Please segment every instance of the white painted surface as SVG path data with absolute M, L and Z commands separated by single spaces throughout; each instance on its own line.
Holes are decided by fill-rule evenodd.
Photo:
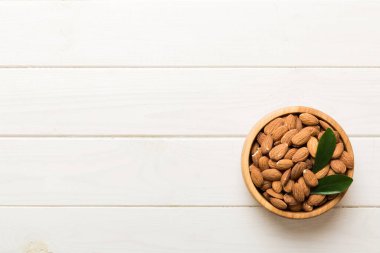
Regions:
M 267 1 L 147 1 L 6 1 L 0 1 L 0 177 L 0 253 L 206 252 L 378 252 L 377 242 L 380 235 L 380 195 L 378 157 L 380 150 L 380 31 L 380 1 L 271 0 Z M 273 215 L 257 205 L 245 189 L 240 172 L 240 154 L 245 135 L 257 120 L 274 109 L 289 105 L 303 105 L 315 107 L 333 116 L 349 134 L 355 151 L 356 168 L 354 183 L 338 207 L 320 217 L 304 221 L 287 220 Z

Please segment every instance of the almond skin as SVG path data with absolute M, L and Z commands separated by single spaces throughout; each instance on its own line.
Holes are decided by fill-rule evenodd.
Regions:
M 252 156 L 259 148 L 260 150 L 260 147 L 258 143 L 256 142 L 254 142 L 253 146 L 252 144 L 251 152 L 250 152 Z
M 298 203 L 293 196 L 289 194 L 285 194 L 283 198 L 284 202 L 288 204 L 289 205 L 294 205 L 298 204 Z
M 263 184 L 264 180 L 262 175 L 259 169 L 253 165 L 250 166 L 251 172 L 251 177 L 252 181 L 256 187 L 261 187 Z
M 296 148 L 292 148 L 288 150 L 284 157 L 284 159 L 292 159 L 293 155 L 296 153 L 298 149 Z
M 334 171 L 335 173 L 340 174 L 344 174 L 346 171 L 346 165 L 340 160 L 331 160 L 330 162 L 330 166 Z
M 271 149 L 272 149 L 273 145 L 273 138 L 269 135 L 265 135 L 265 136 L 262 141 L 261 144 L 261 153 L 264 155 L 268 154 Z
M 306 163 L 306 168 L 311 170 L 314 164 L 314 160 L 310 159 L 308 159 L 304 162 Z
M 301 162 L 305 161 L 309 155 L 309 152 L 307 148 L 305 147 L 301 147 L 303 148 L 298 149 L 296 153 L 293 155 L 292 160 L 294 163 Z
M 283 194 L 281 194 L 276 192 L 271 188 L 265 191 L 271 196 L 275 198 L 282 199 L 283 199 Z
M 280 118 L 277 118 L 275 119 L 269 123 L 264 127 L 264 133 L 268 135 L 269 134 L 271 134 L 273 130 L 279 126 L 284 125 L 285 125 L 285 123 L 284 119 Z
M 310 126 L 303 128 L 307 130 L 310 132 L 311 136 L 318 136 L 318 135 L 320 132 L 320 127 L 318 126 Z
M 282 185 L 280 181 L 276 181 L 272 182 L 272 189 L 277 193 L 281 193 L 282 189 Z
M 343 143 L 337 143 L 332 156 L 332 159 L 336 159 L 340 157 L 342 154 L 344 150 L 344 146 Z
M 271 150 L 269 153 L 269 156 L 272 160 L 277 161 L 283 158 L 288 150 L 288 145 L 286 144 L 280 144 L 271 149 L 273 150 Z
M 262 156 L 259 160 L 259 168 L 262 172 L 263 171 L 267 169 L 269 169 L 269 163 L 268 165 L 269 158 L 265 156 Z
M 267 193 L 265 192 L 264 191 L 263 195 L 266 200 L 270 201 L 271 196 Z
M 284 186 L 288 183 L 288 182 L 290 178 L 290 175 L 291 169 L 289 169 L 285 171 L 282 175 L 280 181 L 283 187 Z
M 313 206 L 309 205 L 305 202 L 302 204 L 302 209 L 307 212 L 309 212 L 313 210 Z
M 279 141 L 288 130 L 287 126 L 283 125 L 280 126 L 276 128 L 272 131 L 271 135 L 274 141 Z
M 312 171 L 307 169 L 303 171 L 303 177 L 305 181 L 306 184 L 310 187 L 316 187 L 318 184 L 318 180 L 316 176 Z
M 302 122 L 297 116 L 296 121 L 296 128 L 298 131 L 302 130 L 303 126 L 302 127 Z
M 327 176 L 335 175 L 336 173 L 330 168 L 328 173 Z
M 352 155 L 346 151 L 343 151 L 342 156 L 341 154 L 340 160 L 345 164 L 348 169 L 352 169 L 354 166 L 354 159 Z
M 291 140 L 294 135 L 298 133 L 298 130 L 296 129 L 292 129 L 288 131 L 282 136 L 281 141 L 281 143 L 285 143 L 286 144 L 289 146 L 292 144 Z
M 291 192 L 294 185 L 294 181 L 293 180 L 289 180 L 287 184 L 283 187 L 283 190 L 288 193 L 289 193 Z
M 292 190 L 293 197 L 298 201 L 296 202 L 303 202 L 305 198 L 304 192 L 302 186 L 298 183 L 294 183 Z
M 290 114 L 286 117 L 285 118 L 285 123 L 289 130 L 290 129 L 296 129 L 297 118 L 292 114 Z
M 301 176 L 298 180 L 298 182 L 301 186 L 303 190 L 305 196 L 309 196 L 310 192 L 310 189 L 305 182 L 304 178 L 302 177 Z
M 325 195 L 320 195 L 316 194 L 314 195 L 310 195 L 310 196 L 307 201 L 306 203 L 311 206 L 316 206 L 320 205 L 325 198 Z
M 293 136 L 291 140 L 294 145 L 299 146 L 303 145 L 303 144 L 307 143 L 311 136 L 311 134 L 309 130 L 301 129 L 297 134 Z
M 259 160 L 262 156 L 261 149 L 259 149 L 251 156 L 253 164 L 257 167 L 259 164 Z
M 273 169 L 277 168 L 276 167 L 276 162 L 272 160 L 269 159 L 268 162 L 269 167 Z
M 292 180 L 296 180 L 301 176 L 303 172 L 306 168 L 306 163 L 304 162 L 300 162 L 295 165 L 294 166 L 291 171 L 291 178 Z
M 318 144 L 318 139 L 314 137 L 311 137 L 307 143 L 307 148 L 311 156 L 315 158 L 317 152 Z
M 286 170 L 294 166 L 292 165 L 294 164 L 292 160 L 288 159 L 283 159 L 279 160 L 276 164 L 276 168 L 279 170 Z
M 281 179 L 282 174 L 279 170 L 275 169 L 266 169 L 268 170 L 264 170 L 262 173 L 263 178 L 268 181 L 277 181 Z
M 302 210 L 302 203 L 299 203 L 295 205 L 290 205 L 289 208 L 289 210 L 294 212 L 298 212 Z
M 329 124 L 324 121 L 320 120 L 319 123 L 324 130 L 326 130 L 328 128 L 333 129 Z
M 261 147 L 262 145 L 262 144 L 267 135 L 261 132 L 259 132 L 256 138 L 258 143 L 260 144 Z
M 271 188 L 272 187 L 272 183 L 270 181 L 266 181 L 264 180 L 262 187 L 261 185 L 261 190 L 266 191 L 266 190 Z
M 306 125 L 311 126 L 316 125 L 320 122 L 319 121 L 314 115 L 307 113 L 303 113 L 299 115 L 299 117 L 303 124 Z
M 270 201 L 273 206 L 279 209 L 284 210 L 287 208 L 287 204 L 283 201 L 281 199 L 275 198 L 270 198 Z
M 327 176 L 328 173 L 330 169 L 330 167 L 331 166 L 327 165 L 325 167 L 320 170 L 316 173 L 315 174 L 318 180 L 324 178 L 326 176 Z

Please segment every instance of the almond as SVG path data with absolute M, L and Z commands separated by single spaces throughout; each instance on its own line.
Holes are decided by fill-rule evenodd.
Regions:
M 280 118 L 277 118 L 275 119 L 269 123 L 264 127 L 264 133 L 267 134 L 271 134 L 273 130 L 279 126 L 284 125 L 285 125 L 285 123 L 284 119 Z
M 288 145 L 286 144 L 278 144 L 280 145 L 276 146 L 269 152 L 269 156 L 272 160 L 277 161 L 283 158 L 286 153 L 288 150 Z
M 302 209 L 307 212 L 309 212 L 313 210 L 313 206 L 310 205 L 305 202 L 302 204 Z
M 299 115 L 300 120 L 301 120 L 304 125 L 313 126 L 311 125 L 316 125 L 320 122 L 319 121 L 314 115 L 307 113 L 303 113 Z
M 271 135 L 274 141 L 277 141 L 281 139 L 282 137 L 288 130 L 287 126 L 283 125 L 280 126 L 276 128 L 272 131 Z
M 293 197 L 298 201 L 296 202 L 303 202 L 305 198 L 304 192 L 302 186 L 298 183 L 294 183 L 292 190 Z
M 317 136 L 318 140 L 320 140 L 322 136 L 325 132 L 326 131 L 322 131 L 318 134 L 318 138 Z
M 277 168 L 276 167 L 276 162 L 272 160 L 269 160 L 268 163 L 269 167 L 273 169 Z
M 275 169 L 266 169 L 268 170 L 264 170 L 262 173 L 263 178 L 268 181 L 277 181 L 281 179 L 282 174 L 279 170 Z
M 282 186 L 285 186 L 288 182 L 290 178 L 290 175 L 291 169 L 289 169 L 285 171 L 282 175 L 281 179 L 280 179 Z
M 309 196 L 310 192 L 310 189 L 305 182 L 304 178 L 302 177 L 301 176 L 298 180 L 298 182 L 301 186 L 303 190 L 305 196 Z
M 256 166 L 260 165 L 259 164 L 259 160 L 262 156 L 261 149 L 259 149 L 251 156 L 253 164 Z
M 272 183 L 270 181 L 266 181 L 264 180 L 262 187 L 260 189 L 264 191 L 266 191 L 266 190 L 271 188 L 272 187 Z
M 273 140 L 271 136 L 270 135 L 266 135 L 262 138 L 261 143 L 260 143 L 259 139 L 258 139 L 258 143 L 259 142 L 261 146 L 261 153 L 264 155 L 268 154 L 269 152 L 272 148 L 273 144 Z M 256 138 L 260 138 L 258 137 Z
M 340 160 L 331 160 L 330 162 L 330 166 L 334 171 L 335 173 L 340 174 L 344 174 L 346 171 L 346 165 Z
M 273 143 L 275 144 L 272 145 L 276 146 L 280 144 L 282 142 L 279 140 Z
M 311 136 L 318 136 L 318 135 L 320 132 L 320 127 L 318 126 L 310 126 L 303 128 L 307 130 L 310 132 Z
M 269 163 L 268 165 L 269 158 L 265 156 L 262 156 L 259 160 L 259 169 L 262 171 L 268 169 L 269 169 Z
M 267 193 L 265 192 L 264 191 L 263 195 L 266 200 L 270 201 L 271 196 Z
M 332 156 L 332 159 L 336 159 L 340 157 L 342 154 L 344 150 L 344 146 L 343 143 L 337 143 Z
M 310 197 L 308 199 L 306 203 L 311 206 L 316 206 L 320 205 L 325 198 L 325 195 L 322 195 L 316 194 L 314 195 L 310 195 Z
M 298 204 L 298 203 L 293 196 L 289 194 L 285 194 L 283 197 L 284 202 L 288 204 L 289 205 L 294 205 Z
M 315 158 L 317 151 L 318 146 L 318 142 L 317 138 L 313 137 L 311 137 L 307 143 L 307 148 L 311 156 Z
M 336 139 L 336 143 L 340 142 L 340 136 L 338 132 L 337 131 L 333 131 L 334 134 Z
M 325 167 L 320 170 L 315 174 L 318 180 L 319 179 L 324 178 L 328 173 L 330 169 L 330 167 L 331 166 L 327 165 Z
M 296 128 L 298 131 L 302 130 L 303 126 L 302 127 L 302 122 L 297 116 L 296 121 Z
M 302 203 L 299 203 L 295 205 L 290 205 L 289 208 L 289 210 L 294 212 L 298 212 L 302 210 Z
M 252 145 L 251 151 L 251 155 L 253 155 L 260 147 L 258 143 L 257 142 L 253 142 L 255 143 Z
M 292 167 L 293 167 L 293 161 L 289 159 L 281 159 L 283 160 L 279 160 L 276 164 L 276 168 L 279 170 L 286 170 Z
M 354 166 L 354 159 L 352 155 L 346 151 L 343 151 L 342 156 L 341 154 L 340 160 L 345 164 L 348 169 L 352 169 Z
M 283 201 L 281 199 L 275 198 L 270 198 L 270 201 L 273 206 L 279 209 L 284 210 L 287 208 L 287 204 Z
M 292 160 L 295 163 L 305 161 L 309 155 L 309 152 L 307 148 L 305 147 L 301 147 L 303 148 L 298 149 L 296 153 L 293 155 Z
M 302 174 L 304 169 L 305 171 L 306 167 L 306 163 L 304 162 L 300 162 L 298 163 L 292 168 L 291 173 L 291 179 L 293 180 L 297 180 Z
M 281 194 L 276 192 L 271 188 L 265 191 L 271 196 L 275 198 L 282 199 L 283 199 L 283 194 Z M 273 183 L 272 184 L 273 186 Z
M 303 171 L 303 177 L 305 181 L 306 184 L 310 187 L 316 187 L 318 184 L 318 180 L 316 176 L 312 171 L 307 169 Z
M 295 154 L 298 149 L 296 148 L 292 148 L 288 150 L 284 157 L 284 159 L 292 159 L 293 155 Z
M 283 187 L 283 190 L 288 193 L 290 193 L 292 190 L 294 183 L 294 181 L 293 180 L 289 180 L 287 184 Z
M 276 181 L 272 182 L 272 189 L 277 193 L 281 193 L 282 189 L 282 185 L 280 181 Z
M 261 147 L 262 145 L 262 144 L 267 135 L 262 132 L 259 132 L 256 138 L 258 143 L 260 144 Z
M 336 173 L 330 168 L 328 173 L 327 176 L 335 175 Z
M 326 130 L 328 128 L 333 129 L 329 124 L 324 121 L 320 120 L 319 119 L 319 123 L 324 130 Z
M 297 118 L 294 115 L 290 114 L 285 118 L 285 123 L 289 130 L 290 129 L 296 129 Z
M 288 145 L 289 147 L 292 143 L 291 142 L 291 140 L 294 135 L 298 133 L 298 130 L 296 129 L 292 129 L 288 131 L 282 136 L 281 141 L 281 143 L 284 143 Z
M 291 140 L 294 145 L 299 146 L 303 145 L 303 144 L 307 143 L 311 136 L 310 131 L 306 129 L 307 130 L 303 129 L 298 132 L 298 133 L 293 136 Z
M 256 185 L 254 186 L 261 187 L 262 185 L 264 180 L 262 175 L 259 169 L 253 165 L 250 166 L 251 172 L 251 176 L 252 182 Z
M 308 159 L 304 162 L 306 163 L 306 168 L 311 170 L 314 164 L 314 160 L 312 159 Z

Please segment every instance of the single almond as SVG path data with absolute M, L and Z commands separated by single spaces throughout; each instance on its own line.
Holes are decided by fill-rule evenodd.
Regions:
M 294 145 L 299 146 L 303 145 L 303 144 L 307 143 L 311 136 L 311 134 L 309 130 L 301 129 L 298 133 L 293 136 L 291 140 Z
M 332 159 L 336 159 L 340 157 L 342 154 L 344 150 L 344 146 L 343 143 L 337 143 L 332 156 Z
M 292 167 L 293 167 L 293 161 L 289 159 L 283 159 L 279 160 L 276 164 L 276 168 L 279 170 L 286 170 Z
M 327 176 L 335 175 L 336 173 L 330 168 L 328 173 Z
M 293 114 L 289 114 L 286 118 L 285 116 L 285 123 L 289 130 L 290 129 L 296 129 L 296 125 L 297 119 Z
M 293 155 L 292 160 L 294 163 L 301 162 L 305 161 L 309 155 L 309 152 L 307 148 L 305 147 L 301 147 L 303 148 L 298 149 L 296 153 Z
M 299 115 L 300 120 L 301 120 L 304 125 L 313 126 L 311 125 L 316 125 L 320 122 L 319 121 L 314 115 L 307 113 L 303 113 Z
M 298 202 L 303 202 L 305 198 L 304 192 L 302 186 L 298 183 L 294 183 L 292 190 L 292 194 L 293 196 L 297 201 Z
M 282 189 L 282 185 L 280 181 L 273 181 L 272 184 L 272 189 L 277 193 L 281 193 Z
M 250 152 L 252 156 L 259 148 L 260 150 L 260 147 L 258 143 L 256 142 L 254 142 L 253 146 L 252 144 L 251 152 Z
M 340 160 L 345 164 L 348 169 L 352 169 L 354 166 L 354 159 L 352 155 L 346 151 L 343 151 L 342 156 L 341 154 Z
M 333 131 L 334 134 L 336 139 L 336 143 L 339 143 L 340 141 L 340 136 L 338 132 L 337 131 Z
M 294 212 L 298 212 L 302 210 L 302 203 L 298 203 L 295 205 L 291 205 L 289 206 L 289 210 Z
M 326 131 L 322 131 L 318 134 L 318 138 L 317 136 L 318 140 L 320 140 L 323 135 L 325 132 Z
M 259 160 L 259 168 L 262 172 L 263 171 L 267 169 L 269 169 L 269 163 L 268 165 L 269 159 L 269 158 L 265 156 L 262 156 Z
M 283 194 L 281 194 L 276 192 L 271 188 L 269 189 L 267 189 L 266 192 L 271 196 L 275 198 L 282 199 L 283 199 Z
M 296 152 L 298 149 L 296 148 L 292 148 L 288 150 L 284 157 L 284 159 L 289 159 L 291 160 L 293 156 Z
M 318 142 L 317 138 L 313 137 L 311 137 L 307 143 L 307 148 L 311 156 L 315 158 L 317 151 L 318 146 Z
M 261 145 L 261 151 L 263 155 L 264 155 L 268 154 L 271 149 L 272 149 L 273 145 L 273 139 L 270 135 L 266 135 L 263 139 Z
M 298 203 L 293 196 L 289 194 L 285 194 L 283 197 L 284 202 L 288 204 L 289 205 L 294 205 L 298 204 Z
M 306 167 L 306 163 L 304 162 L 300 162 L 295 165 L 294 166 L 291 171 L 291 179 L 293 180 L 297 180 L 302 174 L 304 169 L 305 171 Z
M 270 168 L 275 169 L 276 167 L 276 161 L 270 160 L 268 160 L 268 164 Z
M 288 193 L 290 193 L 292 190 L 294 183 L 294 181 L 293 180 L 289 180 L 285 186 L 283 186 L 283 190 Z
M 306 168 L 311 170 L 313 167 L 314 163 L 314 159 L 308 159 L 304 162 L 306 163 Z
M 320 205 L 325 198 L 325 195 L 313 194 L 314 195 L 310 195 L 306 203 L 311 206 L 316 206 Z
M 327 165 L 325 167 L 320 170 L 316 173 L 315 174 L 318 180 L 324 178 L 326 176 L 327 176 L 328 173 L 330 169 L 330 167 L 331 166 Z
M 307 169 L 303 171 L 303 177 L 305 181 L 306 184 L 310 187 L 316 187 L 318 184 L 318 180 L 315 174 L 310 170 Z
M 283 200 L 275 198 L 270 198 L 270 201 L 273 206 L 279 209 L 284 210 L 287 208 L 287 205 Z
M 259 160 L 262 156 L 261 149 L 259 149 L 251 156 L 253 164 L 254 164 L 257 168 L 259 164 Z
M 256 140 L 257 138 L 257 142 L 261 145 L 259 146 L 262 146 L 262 144 L 267 135 L 262 132 L 259 132 L 257 135 Z
M 302 130 L 303 127 L 302 122 L 297 116 L 296 121 L 296 128 L 298 131 Z
M 279 126 L 272 131 L 271 135 L 274 141 L 276 141 L 280 140 L 283 136 L 288 130 L 287 126 L 286 125 L 282 125 L 280 126 Z
M 292 129 L 288 131 L 282 136 L 281 141 L 281 143 L 286 143 L 289 147 L 292 143 L 291 142 L 292 137 L 299 132 L 298 131 L 297 129 Z
M 268 181 L 277 181 L 281 179 L 282 174 L 279 170 L 275 169 L 266 169 L 268 170 L 264 170 L 262 173 L 263 178 Z
M 335 173 L 340 174 L 344 174 L 346 171 L 346 165 L 340 160 L 331 160 L 330 162 L 330 166 L 334 171 Z
M 288 145 L 286 144 L 280 144 L 271 149 L 273 150 L 271 150 L 269 153 L 269 156 L 272 160 L 277 161 L 283 158 L 288 150 Z
M 264 180 L 264 181 L 260 189 L 264 191 L 266 191 L 266 190 L 271 188 L 272 186 L 272 182 Z
M 280 118 L 277 118 L 273 120 L 264 127 L 264 133 L 267 134 L 271 134 L 273 130 L 279 126 L 284 125 L 285 125 L 285 123 L 284 119 Z
M 326 130 L 328 128 L 332 129 L 332 127 L 327 123 L 325 121 L 319 120 L 319 123 L 324 130 Z
M 266 200 L 270 201 L 271 196 L 267 193 L 265 192 L 264 191 L 263 195 Z
M 306 203 L 308 202 L 304 202 L 302 205 L 302 209 L 307 212 L 311 212 L 313 210 L 313 206 L 312 206 L 308 204 Z
M 305 182 L 304 178 L 302 177 L 300 177 L 297 182 L 300 184 L 303 190 L 305 196 L 309 196 L 310 192 L 310 189 Z
M 291 169 L 289 169 L 285 171 L 282 175 L 280 181 L 283 187 L 284 186 L 288 183 L 288 182 L 290 178 L 290 175 Z
M 305 127 L 304 129 L 309 131 L 312 137 L 313 136 L 318 136 L 318 135 L 320 132 L 320 127 L 318 126 L 307 126 L 309 127 Z
M 262 186 L 264 180 L 262 175 L 259 169 L 252 164 L 251 166 L 250 164 L 251 173 L 250 173 L 252 181 L 255 185 L 255 186 L 260 187 Z

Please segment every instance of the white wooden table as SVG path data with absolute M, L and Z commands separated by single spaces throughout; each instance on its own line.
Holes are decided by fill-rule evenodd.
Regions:
M 355 1 L 332 0 L 200 1 L 109 1 L 2 1 L 0 8 L 0 253 L 34 253 L 225 252 L 379 252 L 380 224 L 380 170 L 378 161 L 380 150 L 380 1 L 369 0 Z M 256 121 L 271 110 L 288 105 L 302 105 L 315 107 L 333 116 L 345 129 L 349 135 L 355 151 L 356 168 L 354 184 L 338 207 L 318 218 L 294 221 L 278 217 L 266 211 L 250 196 L 243 183 L 240 170 L 240 153 L 245 136 Z

